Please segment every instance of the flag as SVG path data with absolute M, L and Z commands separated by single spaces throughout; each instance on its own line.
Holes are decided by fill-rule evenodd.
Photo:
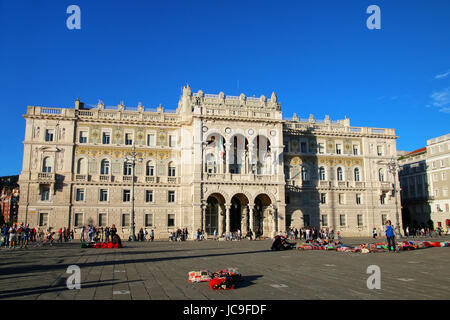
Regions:
M 219 139 L 219 155 L 222 159 L 224 156 L 224 150 L 223 143 L 223 139 L 221 136 Z

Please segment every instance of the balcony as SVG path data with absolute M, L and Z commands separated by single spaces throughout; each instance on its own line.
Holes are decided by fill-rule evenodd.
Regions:
M 122 177 L 122 181 L 125 183 L 131 183 L 133 180 L 133 176 L 129 175 L 123 175 Z M 134 178 L 134 182 L 137 182 L 137 178 L 136 175 Z
M 40 182 L 44 182 L 51 183 L 55 182 L 55 173 L 43 172 L 41 172 L 37 174 L 37 180 Z
M 85 182 L 90 181 L 90 176 L 85 174 L 76 174 L 75 177 L 75 181 L 80 182 Z
M 159 181 L 159 177 L 151 176 L 146 176 L 145 178 L 145 182 L 148 183 L 158 183 Z
M 167 177 L 167 183 L 172 184 L 180 183 L 179 182 L 179 178 L 177 177 Z
M 113 177 L 114 176 L 106 175 L 100 175 L 99 177 L 99 181 L 102 182 L 112 182 L 114 180 Z

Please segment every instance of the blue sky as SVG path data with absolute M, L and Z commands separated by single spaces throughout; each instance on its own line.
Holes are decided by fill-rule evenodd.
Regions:
M 40 1 L 0 0 L 0 94 L 2 149 L 4 156 L 0 158 L 0 176 L 17 174 L 21 172 L 25 122 L 22 116 L 28 105 L 72 107 L 78 95 L 86 104 L 96 104 L 100 98 L 108 105 L 117 105 L 122 99 L 127 106 L 135 106 L 140 102 L 147 107 L 164 106 L 175 110 L 183 85 L 189 83 L 193 91 L 238 95 L 242 92 L 249 96 L 269 95 L 275 90 L 281 103 L 284 115 L 291 116 L 294 112 L 304 119 L 311 113 L 321 120 L 327 114 L 333 119 L 350 118 L 352 125 L 397 129 L 399 150 L 412 150 L 425 146 L 426 140 L 449 132 L 450 106 L 450 1 L 354 0 L 313 1 L 211 0 L 159 1 L 130 0 L 124 1 L 76 0 Z M 77 4 L 81 10 L 81 30 L 69 30 L 66 26 L 67 6 Z M 381 30 L 368 30 L 366 8 L 373 3 L 381 8 Z

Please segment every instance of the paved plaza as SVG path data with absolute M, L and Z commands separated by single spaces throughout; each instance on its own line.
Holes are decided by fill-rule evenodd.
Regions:
M 11 250 L 2 248 L 0 252 L 0 298 L 4 299 L 91 300 L 155 299 L 159 300 L 204 299 L 219 300 L 224 299 L 251 300 L 347 299 L 450 299 L 450 248 L 431 248 L 407 252 L 359 254 L 321 251 L 269 251 L 271 240 L 231 242 L 204 241 L 136 243 L 124 242 L 123 249 L 82 249 L 79 242 L 59 244 L 50 246 Z M 235 290 L 223 291 L 211 291 L 206 283 L 189 283 L 188 271 L 199 269 L 208 269 L 212 271 L 229 266 L 238 267 L 244 277 Z M 65 281 L 70 276 L 66 271 L 69 265 L 78 265 L 81 270 L 81 290 L 68 290 Z M 381 270 L 381 289 L 367 289 L 367 280 L 370 275 L 366 273 L 369 265 L 378 265 Z M 344 239 L 345 244 L 354 244 L 366 242 L 371 239 Z M 448 236 L 438 240 L 450 240 Z

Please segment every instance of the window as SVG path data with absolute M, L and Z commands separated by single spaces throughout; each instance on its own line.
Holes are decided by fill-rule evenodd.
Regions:
M 434 190 L 434 195 L 435 197 L 439 197 L 439 190 L 437 189 Z
M 83 224 L 83 213 L 75 213 L 74 216 L 74 226 L 77 227 L 81 227 Z
M 125 145 L 132 145 L 133 143 L 132 134 L 130 133 L 125 133 Z
M 101 175 L 109 175 L 109 169 L 110 165 L 108 160 L 104 159 L 103 161 L 102 159 L 101 166 Z
M 153 225 L 153 214 L 145 214 L 145 227 L 152 227 Z
M 434 174 L 433 175 L 433 181 L 438 181 L 438 174 L 436 173 Z
M 377 152 L 378 156 L 382 156 L 383 154 L 383 149 L 381 145 L 378 145 L 377 148 Z
M 387 221 L 387 215 L 386 214 L 382 214 L 381 217 L 382 222 L 381 220 L 383 226 L 384 225 L 385 225 Z
M 76 201 L 84 201 L 84 196 L 85 190 L 83 189 L 76 189 Z
M 148 161 L 146 167 L 146 175 L 149 176 L 154 176 L 154 166 L 152 161 Z
M 153 202 L 153 190 L 146 190 L 146 202 Z
M 171 203 L 175 202 L 175 191 L 168 191 L 168 202 Z
M 123 189 L 123 202 L 130 202 L 131 198 L 131 191 L 129 189 L 125 189 L 124 191 Z
M 338 181 L 342 181 L 343 179 L 343 171 L 341 167 L 337 168 L 337 179 Z
M 310 225 L 310 215 L 308 214 L 306 214 L 302 217 L 304 217 L 304 225 L 305 227 L 309 227 Z
M 168 168 L 168 176 L 170 177 L 174 177 L 176 174 L 176 170 L 175 166 L 173 162 L 170 162 Z
M 444 181 L 447 179 L 446 176 L 446 172 L 442 172 L 441 177 L 443 182 Z
M 359 153 L 359 146 L 357 145 L 353 145 L 353 155 L 358 155 Z
M 107 218 L 106 220 L 107 216 L 106 213 L 99 213 L 98 216 L 98 226 L 106 226 L 107 224 Z
M 384 171 L 383 169 L 379 169 L 379 180 L 380 182 L 384 182 Z
M 307 181 L 309 180 L 308 169 L 306 167 L 302 166 L 301 173 L 302 171 L 302 179 L 303 181 Z
M 321 193 L 320 196 L 320 203 L 322 204 L 326 204 L 326 193 Z
M 440 152 L 444 151 L 444 147 L 441 143 L 441 145 L 439 145 L 439 150 Z
M 324 143 L 318 143 L 318 150 L 319 154 L 324 154 Z
M 327 227 L 328 225 L 328 216 L 326 215 L 321 215 L 321 224 L 323 227 Z
M 155 134 L 147 134 L 147 146 L 155 146 L 156 142 L 156 138 Z
M 386 193 L 383 193 L 380 197 L 380 204 L 384 205 L 385 203 L 386 205 Z
M 436 167 L 436 161 L 433 161 L 432 164 L 432 168 L 435 169 Z
M 80 158 L 77 163 L 77 174 L 86 174 L 87 172 L 87 159 L 83 158 Z
M 48 142 L 52 142 L 54 138 L 54 130 L 52 129 L 46 129 L 45 136 L 45 141 Z
M 110 132 L 103 132 L 102 137 L 102 144 L 110 144 Z
M 169 135 L 169 147 L 175 147 L 176 145 L 176 136 L 172 135 Z
M 362 214 L 358 214 L 357 217 L 357 223 L 358 227 L 362 227 L 364 225 L 363 222 L 363 216 Z
M 346 216 L 345 214 L 342 214 L 339 216 L 340 226 L 346 226 Z
M 341 154 L 342 150 L 342 148 L 341 144 L 336 144 L 336 154 Z
M 129 214 L 125 213 L 127 214 L 122 214 L 122 225 L 123 227 L 127 227 L 130 226 L 130 214 Z
M 80 145 L 82 143 L 87 143 L 87 132 L 85 131 L 80 131 L 79 134 L 79 141 Z
M 50 187 L 48 186 L 42 186 L 41 189 L 41 201 L 49 201 L 50 191 Z
M 306 142 L 301 142 L 301 153 L 306 153 L 307 151 L 307 146 Z
M 354 171 L 354 180 L 357 182 L 361 181 L 360 180 L 360 173 L 359 168 L 355 168 Z
M 108 190 L 106 189 L 100 189 L 100 193 L 99 200 L 102 202 L 107 202 L 108 200 Z
M 339 203 L 340 204 L 345 204 L 345 198 L 343 193 L 341 193 L 338 195 Z
M 448 188 L 444 188 L 443 191 L 443 197 L 447 197 L 448 195 Z
M 168 227 L 174 227 L 175 225 L 175 215 L 173 214 L 168 214 Z
M 444 160 L 440 160 L 440 166 L 441 168 L 444 167 Z
M 319 180 L 323 181 L 323 179 L 324 181 L 326 177 L 325 174 L 325 169 L 324 167 L 320 167 L 319 170 Z
M 52 171 L 52 166 L 53 162 L 51 158 L 49 157 L 45 157 L 43 161 L 43 165 L 42 172 L 49 173 L 53 172 Z
M 124 166 L 123 173 L 124 175 L 129 176 L 132 174 L 132 163 L 130 162 L 124 162 Z
M 357 193 L 356 196 L 356 204 L 358 205 L 362 203 L 361 198 L 362 200 L 362 198 L 361 194 Z
M 39 225 L 40 227 L 47 226 L 48 224 L 48 213 L 40 213 L 39 216 Z

